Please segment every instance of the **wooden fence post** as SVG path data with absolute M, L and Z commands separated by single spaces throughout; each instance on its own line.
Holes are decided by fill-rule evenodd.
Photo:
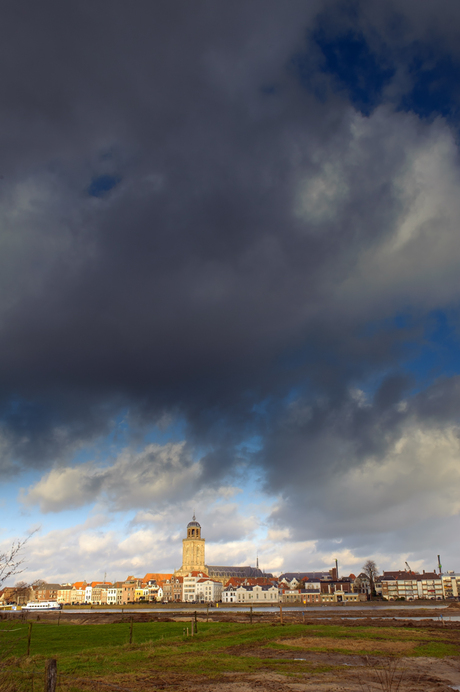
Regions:
M 26 655 L 29 656 L 30 654 L 31 637 L 32 631 L 32 627 L 33 623 L 29 621 L 28 626 L 28 632 L 27 647 L 27 651 Z
M 198 631 L 197 613 L 197 611 L 196 610 L 194 616 L 195 627 L 194 628 L 196 634 Z
M 282 602 L 281 604 L 281 601 L 279 606 L 280 610 L 280 624 L 282 625 L 284 624 L 283 621 Z
M 133 640 L 133 617 L 131 617 L 130 630 L 130 634 L 129 643 L 132 644 Z
M 253 609 L 251 605 L 250 607 L 250 624 L 252 624 L 253 620 Z
M 57 663 L 56 659 L 50 659 L 46 662 L 45 677 L 45 692 L 55 692 L 56 688 L 57 676 Z

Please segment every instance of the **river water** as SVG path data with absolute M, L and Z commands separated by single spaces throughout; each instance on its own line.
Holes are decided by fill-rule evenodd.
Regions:
M 368 617 L 372 617 L 371 613 L 378 613 L 378 611 L 388 611 L 395 612 L 395 616 L 387 614 L 386 616 L 374 615 L 378 618 L 385 617 L 391 618 L 396 616 L 397 610 L 429 610 L 434 612 L 426 617 L 434 618 L 440 617 L 438 612 L 448 607 L 444 604 L 428 604 L 420 606 L 410 606 L 406 604 L 396 605 L 385 605 L 363 604 L 364 605 L 310 606 L 303 608 L 299 606 L 282 606 L 283 613 L 290 612 L 308 613 L 313 611 L 326 613 L 332 611 L 339 614 L 345 618 L 358 619 L 353 613 L 364 611 L 369 613 Z M 67 608 L 62 612 L 71 613 L 85 613 L 89 611 L 101 613 L 147 613 L 159 615 L 163 613 L 171 613 L 192 614 L 196 611 L 201 615 L 207 611 L 207 607 L 199 604 L 186 607 L 168 606 L 137 608 L 126 607 L 120 608 L 102 608 L 98 607 L 93 610 L 87 607 Z M 210 613 L 217 612 L 250 613 L 250 606 L 246 605 L 230 607 L 222 606 L 208 608 Z M 253 605 L 252 609 L 254 613 L 274 613 L 279 612 L 279 606 L 263 606 Z M 397 619 L 426 619 L 419 616 L 415 617 L 407 616 Z M 448 615 L 449 619 L 460 619 L 460 615 Z

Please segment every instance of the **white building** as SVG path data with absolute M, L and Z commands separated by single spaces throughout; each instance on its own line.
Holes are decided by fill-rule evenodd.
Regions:
M 291 573 L 285 573 L 281 575 L 278 580 L 279 586 L 282 588 L 299 589 L 297 588 L 316 589 L 320 589 L 320 582 L 325 579 L 330 579 L 330 574 L 327 572 L 293 572 Z M 300 586 L 304 583 L 304 587 Z
M 353 588 L 354 592 L 367 595 L 371 595 L 371 585 L 369 577 L 365 573 L 361 572 L 355 579 L 353 583 Z
M 418 599 L 442 600 L 444 597 L 443 586 L 443 582 L 440 575 L 430 574 L 423 574 L 418 576 L 417 582 L 418 594 Z
M 210 578 L 203 578 L 196 581 L 196 600 L 207 603 L 216 602 L 221 602 L 223 586 L 221 582 Z
M 183 581 L 182 590 L 183 594 L 182 599 L 185 602 L 194 602 L 198 600 L 197 589 L 197 581 L 204 579 L 209 579 L 208 575 L 203 572 L 193 571 L 183 576 Z
M 250 586 L 242 585 L 238 587 L 228 587 L 222 591 L 222 603 L 237 603 L 253 605 L 257 604 L 262 605 L 279 604 L 279 589 L 275 586 L 264 586 L 258 585 Z
M 110 586 L 107 591 L 107 605 L 122 605 L 122 582 L 117 582 Z
M 237 587 L 231 586 L 229 586 L 222 590 L 221 596 L 222 602 L 223 603 L 236 603 L 237 601 L 237 592 L 236 594 Z
M 443 586 L 443 593 L 445 598 L 459 598 L 460 594 L 460 574 L 453 571 L 449 571 L 441 575 L 441 579 Z
M 442 600 L 444 596 L 443 587 L 443 582 L 440 575 L 434 572 L 415 573 L 409 571 L 401 572 L 385 572 L 379 579 L 382 591 L 382 596 L 387 600 L 394 600 L 398 599 L 411 600 L 421 599 L 434 600 Z

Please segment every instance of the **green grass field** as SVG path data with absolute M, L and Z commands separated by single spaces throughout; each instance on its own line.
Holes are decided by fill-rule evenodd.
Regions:
M 28 624 L 11 620 L 0 622 L 0 664 L 4 682 L 0 690 L 33 690 L 33 681 L 41 679 L 47 658 L 57 658 L 61 690 L 88 690 L 86 679 L 114 685 L 123 683 L 126 688 L 139 689 L 139 681 L 148 676 L 167 676 L 168 680 L 189 677 L 196 679 L 201 677 L 214 678 L 230 673 L 251 673 L 262 669 L 290 675 L 318 674 L 331 669 L 331 665 L 301 660 L 302 652 L 338 652 L 343 655 L 408 656 L 430 656 L 439 657 L 460 655 L 460 637 L 456 630 L 392 627 L 358 627 L 319 624 L 309 625 L 295 624 L 283 626 L 277 624 L 199 623 L 196 637 L 184 636 L 184 628 L 191 623 L 175 622 L 133 623 L 133 644 L 129 643 L 131 623 L 95 625 L 48 624 L 37 622 L 32 624 L 30 654 L 26 657 Z M 38 685 L 34 689 L 44 689 Z

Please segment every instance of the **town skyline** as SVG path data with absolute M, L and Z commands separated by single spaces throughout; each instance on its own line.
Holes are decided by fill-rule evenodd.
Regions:
M 100 583 L 125 581 L 129 576 L 125 579 L 113 578 L 106 569 L 102 575 L 91 574 L 89 580 L 80 574 L 76 576 L 71 572 L 66 572 L 66 576 L 61 579 L 40 575 L 37 571 L 31 572 L 27 559 L 31 541 L 33 546 L 33 534 L 25 543 L 20 553 L 21 559 L 25 559 L 19 575 L 12 576 L 6 586 L 12 587 L 16 582 L 34 583 L 42 581 L 48 583 L 69 583 L 82 582 L 90 584 L 94 582 Z M 289 565 L 284 565 L 283 569 L 270 570 L 264 567 L 259 558 L 258 550 L 255 559 L 252 563 L 247 561 L 241 564 L 242 567 L 257 567 L 265 575 L 277 577 L 284 573 L 315 572 L 322 572 L 326 573 L 338 567 L 340 575 L 345 577 L 362 572 L 365 564 L 369 559 L 374 560 L 374 556 L 364 558 L 361 567 L 356 561 L 354 569 L 349 569 L 347 564 L 342 565 L 337 558 L 332 559 L 330 563 L 316 564 L 308 560 L 308 567 L 293 568 Z M 375 564 L 379 573 L 390 570 L 403 572 L 413 569 L 414 573 L 446 571 L 452 571 L 456 572 L 455 565 L 442 566 L 440 555 L 433 560 L 434 568 L 425 570 L 422 560 L 412 561 L 412 568 L 406 560 L 404 565 L 396 565 L 394 561 L 387 565 Z M 169 569 L 150 564 L 147 570 L 140 568 L 137 572 L 149 574 L 153 572 L 167 574 L 180 574 L 196 567 L 184 568 L 184 551 L 183 544 L 188 535 L 188 526 L 197 524 L 202 531 L 201 525 L 195 521 L 196 515 L 194 510 L 192 521 L 183 529 L 182 534 L 176 542 L 180 545 L 181 553 L 176 567 Z M 204 538 L 203 559 L 206 562 L 195 569 L 203 569 L 206 573 L 214 555 L 222 557 L 222 552 L 213 552 L 211 543 L 210 559 L 208 551 L 209 545 L 206 541 L 205 532 L 199 536 Z M 129 569 L 129 565 L 126 565 L 130 576 L 140 578 L 135 569 Z M 219 564 L 231 566 L 229 562 L 220 560 Z M 295 566 L 302 559 L 299 554 L 296 558 Z M 418 565 L 422 565 L 419 570 Z
M 416 572 L 409 570 L 383 571 L 381 575 L 376 573 L 375 564 L 369 560 L 358 575 L 340 576 L 337 571 L 337 566 L 328 571 L 285 573 L 279 576 L 256 574 L 252 571 L 229 568 L 229 574 L 213 574 L 212 569 L 183 571 L 179 573 L 148 573 L 143 577 L 129 576 L 124 580 L 114 582 L 104 581 L 80 581 L 63 584 L 39 582 L 29 585 L 21 583 L 14 587 L 4 587 L 0 589 L 0 607 L 23 606 L 32 604 L 32 608 L 51 605 L 55 608 L 65 606 L 123 606 L 131 604 L 170 603 L 246 604 L 272 606 L 277 604 L 320 605 L 339 603 L 363 603 L 375 598 L 388 601 L 458 601 L 460 597 L 460 573 L 453 571 L 443 572 Z

